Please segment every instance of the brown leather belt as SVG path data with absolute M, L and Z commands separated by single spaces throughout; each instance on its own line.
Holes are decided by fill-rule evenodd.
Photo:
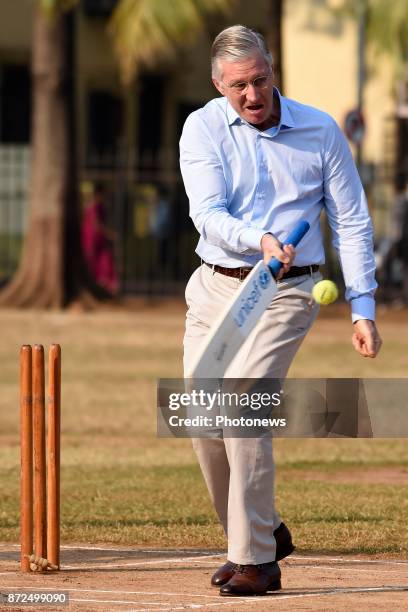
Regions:
M 226 268 L 218 265 L 214 265 L 203 262 L 208 266 L 215 272 L 217 272 L 227 276 L 237 278 L 241 280 L 244 280 L 252 270 L 253 268 L 249 267 L 233 268 Z M 283 276 L 278 282 L 286 279 L 300 276 L 317 272 L 319 269 L 319 265 L 315 264 L 309 265 L 311 266 L 295 267 L 296 266 L 291 267 L 289 271 L 283 275 Z

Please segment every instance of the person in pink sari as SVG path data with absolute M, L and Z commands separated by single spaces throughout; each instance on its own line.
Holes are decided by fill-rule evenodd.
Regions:
M 106 210 L 104 202 L 104 189 L 102 185 L 96 184 L 94 188 L 93 198 L 87 203 L 83 216 L 81 230 L 82 248 L 84 257 L 90 273 L 97 284 L 105 289 L 114 296 L 118 291 L 118 277 L 114 260 L 113 245 L 115 237 L 115 232 L 106 226 Z

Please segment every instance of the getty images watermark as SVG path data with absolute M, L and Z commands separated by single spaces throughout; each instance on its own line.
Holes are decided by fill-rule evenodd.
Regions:
M 169 416 L 168 422 L 171 427 L 205 428 L 222 427 L 252 428 L 257 427 L 286 427 L 286 417 L 254 416 L 259 411 L 269 414 L 273 408 L 279 407 L 282 400 L 281 395 L 283 391 L 271 393 L 263 392 L 229 392 L 218 389 L 212 392 L 201 389 L 193 389 L 188 392 L 173 392 L 169 394 L 168 409 L 172 411 L 179 411 L 183 408 L 188 408 L 188 416 L 178 413 Z M 245 410 L 248 414 L 236 414 Z
M 408 393 L 408 379 L 209 379 L 196 380 L 186 379 L 163 379 L 158 382 L 157 405 L 157 429 L 159 437 L 350 437 L 408 437 L 408 411 L 405 406 Z

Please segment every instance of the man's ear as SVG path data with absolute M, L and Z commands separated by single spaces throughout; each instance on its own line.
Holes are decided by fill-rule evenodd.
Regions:
M 224 96 L 225 94 L 224 86 L 223 86 L 222 82 L 221 82 L 214 78 L 212 78 L 212 81 L 216 89 Z

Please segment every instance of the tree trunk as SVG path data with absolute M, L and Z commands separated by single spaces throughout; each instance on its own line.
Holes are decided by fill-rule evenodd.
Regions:
M 267 30 L 266 39 L 273 58 L 274 74 L 274 82 L 282 94 L 284 91 L 282 49 L 282 29 L 283 7 L 284 0 L 269 0 L 269 8 L 267 18 Z
M 59 308 L 78 298 L 91 302 L 91 284 L 82 258 L 80 236 L 80 217 L 75 158 L 75 132 L 73 124 L 73 13 L 59 13 L 52 19 L 48 18 L 37 8 L 34 19 L 32 54 L 32 153 L 30 215 L 20 266 L 16 274 L 10 282 L 0 293 L 0 305 L 23 307 Z

